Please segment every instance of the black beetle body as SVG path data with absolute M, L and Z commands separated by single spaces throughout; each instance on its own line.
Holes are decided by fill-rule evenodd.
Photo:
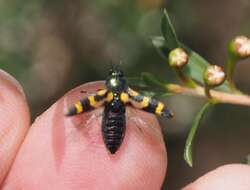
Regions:
M 135 108 L 143 110 L 147 112 L 152 113 L 169 118 L 173 117 L 173 115 L 167 108 L 163 103 L 149 97 L 144 96 L 128 87 L 125 79 L 121 70 L 120 71 L 117 67 L 113 67 L 110 72 L 105 82 L 106 88 L 98 91 L 95 95 L 92 95 L 77 102 L 70 108 L 66 114 L 67 116 L 71 116 L 89 111 L 104 105 L 105 106 L 102 121 L 102 134 L 105 145 L 111 154 L 115 154 L 121 145 L 123 141 L 125 135 L 126 127 L 126 106 L 129 105 L 133 106 Z

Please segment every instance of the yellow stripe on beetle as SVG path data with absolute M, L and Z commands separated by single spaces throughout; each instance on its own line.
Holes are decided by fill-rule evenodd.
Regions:
M 107 102 L 111 102 L 113 99 L 113 93 L 111 92 L 109 92 L 106 99 Z
M 76 103 L 75 102 L 75 106 L 77 113 L 78 114 L 83 112 L 83 106 L 82 106 L 80 101 Z
M 129 101 L 129 97 L 127 93 L 122 92 L 120 96 L 120 99 L 123 103 L 127 103 Z
M 128 92 L 131 96 L 139 96 L 140 94 L 139 93 L 135 91 L 130 88 L 129 87 Z
M 164 107 L 164 104 L 160 102 L 159 102 L 156 108 L 155 113 L 160 115 L 161 114 Z
M 151 99 L 148 97 L 143 97 L 142 100 L 138 101 L 140 100 L 134 100 L 136 99 L 129 98 L 129 102 L 131 102 L 131 104 L 135 107 L 139 109 L 142 109 L 148 107 L 150 103 Z
M 94 98 L 94 96 L 89 96 L 88 98 L 90 105 L 90 106 L 95 107 L 96 107 L 97 103 Z
M 146 107 L 149 105 L 150 99 L 149 97 L 143 97 L 143 99 L 141 103 L 140 103 L 144 109 Z
M 97 91 L 97 95 L 101 96 L 106 95 L 104 94 L 108 91 L 105 89 Z

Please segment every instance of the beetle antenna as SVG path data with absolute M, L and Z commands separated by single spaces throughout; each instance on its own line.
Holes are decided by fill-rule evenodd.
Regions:
M 112 59 L 110 62 L 110 65 L 111 71 L 119 71 L 121 67 L 122 63 L 123 64 L 122 60 L 119 61 L 119 63 L 113 63 Z

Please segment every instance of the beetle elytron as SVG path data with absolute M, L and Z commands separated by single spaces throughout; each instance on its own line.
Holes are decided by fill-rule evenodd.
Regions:
M 113 66 L 109 73 L 105 83 L 106 87 L 105 89 L 98 90 L 96 94 L 89 96 L 86 98 L 82 99 L 69 108 L 66 114 L 67 116 L 71 116 L 83 113 L 94 109 L 104 105 L 104 112 L 102 120 L 102 133 L 104 142 L 107 148 L 111 154 L 115 154 L 118 149 L 122 143 L 125 134 L 126 126 L 126 118 L 125 114 L 126 110 L 126 105 L 130 105 L 135 108 L 139 109 L 165 117 L 172 118 L 173 114 L 169 111 L 163 103 L 149 97 L 142 95 L 128 87 L 122 71 L 115 66 Z

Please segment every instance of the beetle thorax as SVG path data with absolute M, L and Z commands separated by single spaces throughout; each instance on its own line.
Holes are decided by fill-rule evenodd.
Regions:
M 113 92 L 119 93 L 120 92 L 124 91 L 126 88 L 126 82 L 121 71 L 117 70 L 111 70 L 111 73 L 110 71 L 108 78 L 107 76 L 106 83 L 107 89 Z

